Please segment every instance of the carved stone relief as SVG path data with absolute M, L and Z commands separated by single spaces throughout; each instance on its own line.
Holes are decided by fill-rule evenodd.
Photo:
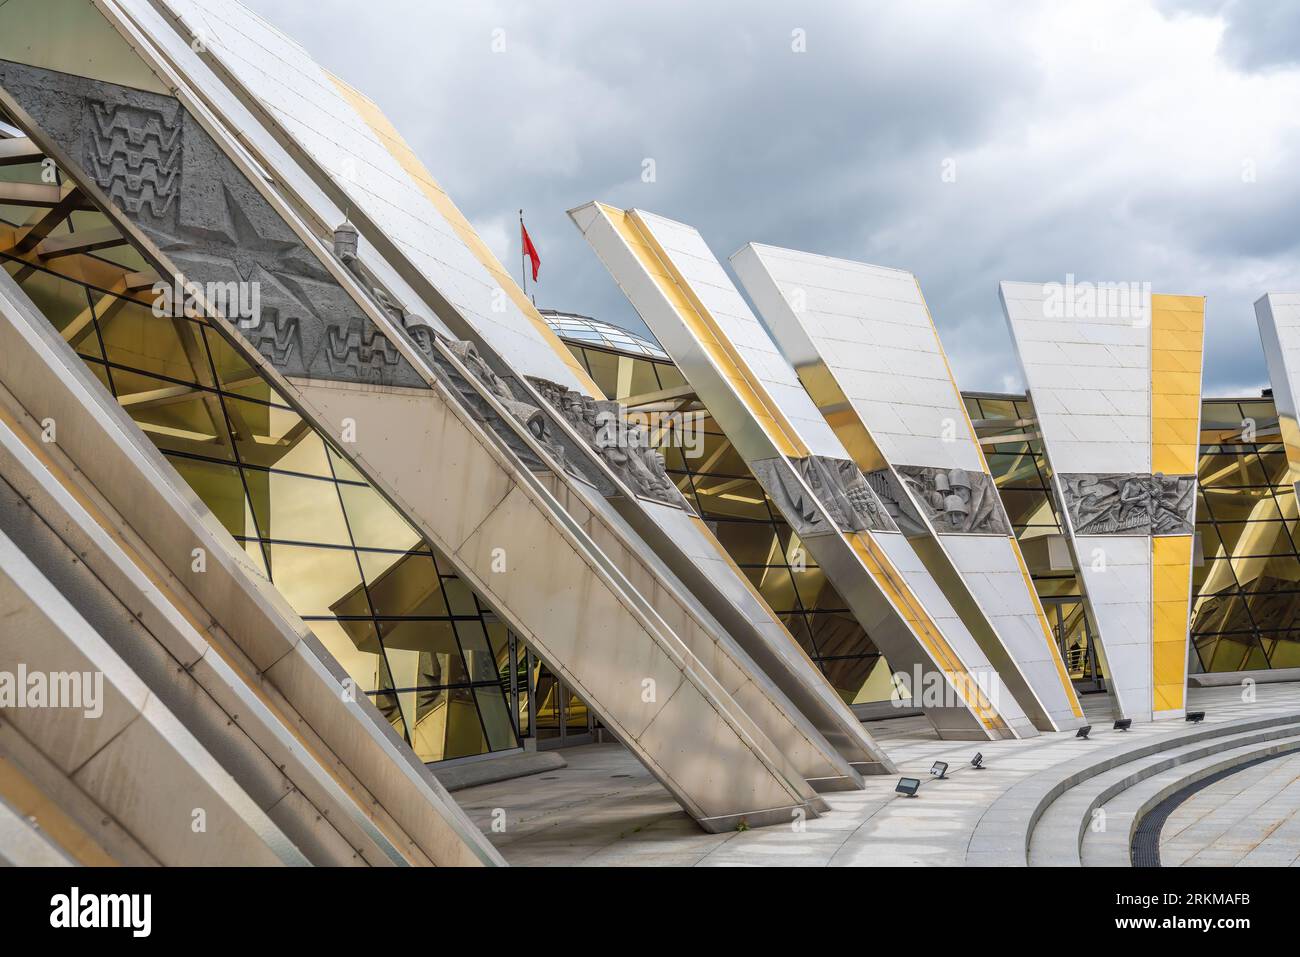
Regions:
M 890 469 L 886 468 L 865 473 L 864 479 L 880 501 L 900 532 L 908 536 L 915 536 L 928 533 L 928 528 L 903 485 Z
M 817 500 L 788 462 L 781 458 L 752 461 L 749 466 L 762 487 L 778 510 L 797 535 L 804 539 L 833 533 L 834 529 L 825 518 Z
M 899 528 L 854 462 L 821 456 L 813 456 L 802 459 L 794 460 L 794 464 L 833 522 L 843 531 L 882 531 L 897 532 Z
M 225 316 L 229 328 L 245 338 L 284 375 L 418 388 L 428 385 L 267 201 L 175 98 L 0 60 L 0 83 L 64 155 L 83 168 L 68 171 L 99 188 L 189 281 L 206 291 L 216 288 L 257 288 L 257 315 Z
M 1058 477 L 1075 535 L 1191 535 L 1194 530 L 1193 515 L 1196 485 L 1194 476 L 1169 476 L 1158 473 L 1067 473 Z
M 906 465 L 895 467 L 915 503 L 939 534 L 974 534 L 1007 535 L 1012 534 L 996 485 L 988 474 L 964 469 Z
M 598 400 L 556 383 L 536 377 L 528 377 L 529 381 L 553 409 L 561 415 L 600 457 L 615 475 L 638 496 L 678 507 L 688 508 L 687 503 L 667 473 L 663 455 L 652 446 L 646 428 L 627 423 L 621 405 L 615 401 Z

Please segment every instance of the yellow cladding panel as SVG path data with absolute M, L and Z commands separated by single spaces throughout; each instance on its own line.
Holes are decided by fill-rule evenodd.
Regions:
M 597 399 L 606 397 L 570 350 L 565 346 L 523 291 L 514 281 L 441 186 L 435 180 L 403 138 L 374 102 L 339 78 L 330 74 L 330 79 L 372 130 L 380 142 L 417 184 L 425 195 L 452 226 L 457 235 L 511 299 L 588 392 Z
M 946 642 L 938 628 L 887 556 L 868 533 L 848 533 L 846 537 L 860 560 L 937 665 L 949 680 L 954 689 L 986 729 L 999 732 L 1007 731 L 1006 724 L 960 659 Z
M 1151 302 L 1152 380 L 1152 471 L 1172 475 L 1195 475 L 1198 460 L 1204 320 L 1204 297 L 1153 294 Z
M 597 204 L 684 323 L 773 443 L 788 457 L 806 457 L 810 452 L 794 429 L 720 329 L 706 308 L 696 298 L 685 280 L 674 267 L 666 253 L 633 210 L 625 212 L 604 204 Z
M 1183 709 L 1187 658 L 1193 536 L 1162 536 L 1152 538 L 1153 574 L 1153 705 L 1155 711 Z

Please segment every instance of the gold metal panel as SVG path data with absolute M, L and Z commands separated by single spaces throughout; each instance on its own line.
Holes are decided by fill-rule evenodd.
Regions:
M 1204 323 L 1204 297 L 1153 294 L 1151 298 L 1152 385 L 1152 472 L 1173 475 L 1195 474 L 1198 460 Z
M 754 417 L 784 455 L 803 458 L 811 453 L 758 379 L 751 374 L 746 363 L 737 355 L 727 336 L 720 331 L 708 311 L 696 298 L 686 282 L 672 265 L 671 261 L 634 210 L 626 212 L 601 204 L 601 208 L 700 344 Z
M 458 236 L 516 305 L 542 338 L 560 358 L 589 393 L 596 398 L 605 398 L 604 394 L 571 352 L 561 341 L 520 287 L 512 278 L 443 188 L 438 183 L 389 120 L 372 100 L 333 74 L 327 74 L 338 89 L 372 130 L 380 142 L 412 178 L 426 196 L 453 228 Z
M 1188 654 L 1188 625 L 1191 594 L 1191 565 L 1194 536 L 1158 536 L 1152 540 L 1153 572 L 1152 582 L 1153 594 L 1153 712 L 1182 710 L 1185 706 L 1186 669 Z

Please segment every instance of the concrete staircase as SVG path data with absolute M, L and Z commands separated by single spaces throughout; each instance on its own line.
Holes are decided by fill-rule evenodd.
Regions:
M 966 856 L 967 864 L 999 866 L 1129 866 L 1133 837 L 1144 817 L 1169 796 L 1212 775 L 1268 757 L 1300 750 L 1300 710 L 1249 719 L 1169 727 L 1168 732 L 1138 737 L 1131 744 L 1115 747 L 1109 731 L 1106 742 L 1079 741 L 1081 755 L 1024 779 L 1008 789 L 991 804 L 972 833 Z

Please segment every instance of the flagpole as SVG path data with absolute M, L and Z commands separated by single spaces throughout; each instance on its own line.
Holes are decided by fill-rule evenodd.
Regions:
M 519 218 L 521 230 L 520 233 L 521 255 L 521 272 L 522 290 L 527 296 L 527 286 L 525 262 L 524 229 L 522 214 L 522 207 L 519 211 Z

